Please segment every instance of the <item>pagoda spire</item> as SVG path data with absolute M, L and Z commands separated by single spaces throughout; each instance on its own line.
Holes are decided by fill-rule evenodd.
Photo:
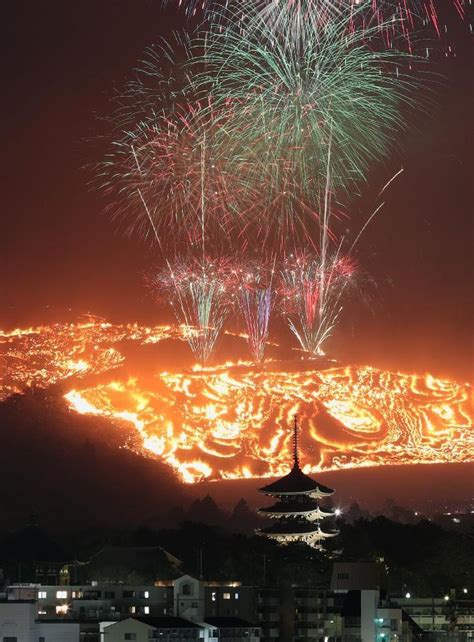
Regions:
M 293 457 L 294 461 L 293 466 L 294 469 L 299 469 L 299 464 L 298 441 L 298 416 L 296 413 L 294 416 L 293 443 Z
M 337 531 L 322 531 L 320 525 L 320 521 L 334 516 L 333 510 L 329 508 L 321 508 L 318 500 L 323 499 L 333 494 L 333 490 L 324 486 L 301 471 L 299 463 L 298 438 L 299 433 L 298 415 L 295 413 L 293 429 L 293 467 L 287 475 L 259 489 L 261 493 L 274 497 L 277 502 L 273 505 L 258 509 L 259 513 L 274 520 L 273 525 L 258 530 L 256 533 L 285 544 L 292 542 L 304 542 L 322 551 L 322 540 L 337 536 Z

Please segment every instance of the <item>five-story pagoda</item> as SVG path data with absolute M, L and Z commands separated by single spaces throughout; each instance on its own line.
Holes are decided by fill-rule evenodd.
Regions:
M 290 473 L 270 484 L 259 489 L 260 492 L 276 499 L 276 503 L 269 507 L 258 509 L 263 516 L 275 519 L 275 523 L 268 527 L 258 530 L 259 534 L 275 540 L 280 543 L 303 542 L 317 549 L 322 550 L 322 542 L 326 539 L 336 536 L 338 532 L 323 531 L 320 524 L 323 519 L 334 516 L 334 511 L 320 507 L 320 500 L 332 495 L 334 491 L 314 480 L 303 472 L 299 466 L 298 445 L 298 422 L 295 414 L 293 442 L 293 467 Z

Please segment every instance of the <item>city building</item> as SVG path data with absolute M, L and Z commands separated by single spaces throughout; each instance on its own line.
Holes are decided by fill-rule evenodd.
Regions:
M 238 581 L 218 582 L 204 581 L 186 574 L 175 580 L 162 580 L 151 586 L 102 583 L 69 586 L 13 585 L 7 588 L 8 600 L 2 604 L 27 605 L 34 637 L 28 638 L 0 632 L 0 640 L 17 637 L 16 642 L 45 638 L 43 642 L 63 640 L 69 642 L 72 629 L 66 628 L 63 636 L 61 625 L 73 624 L 82 642 L 94 642 L 115 640 L 166 639 L 176 641 L 194 638 L 232 642 L 353 642 L 443 642 L 466 642 L 474 639 L 474 601 L 470 600 L 467 588 L 436 597 L 410 595 L 396 596 L 387 593 L 385 565 L 368 562 L 350 563 L 337 562 L 333 566 L 330 586 L 305 586 L 303 576 L 300 584 L 282 580 L 279 586 L 242 586 Z M 40 632 L 43 624 L 48 627 L 47 635 Z
M 43 620 L 38 619 L 36 600 L 1 600 L 0 605 L 0 641 L 5 642 L 80 642 L 80 627 L 79 623 L 63 619 Z
M 391 601 L 403 609 L 425 632 L 434 634 L 441 639 L 443 635 L 448 636 L 455 640 L 474 639 L 474 600 L 468 599 L 467 588 L 465 594 L 462 589 L 456 593 L 452 591 L 444 595 L 430 596 L 417 596 L 407 591 L 404 596 L 391 596 Z
M 33 584 L 8 586 L 7 597 L 9 601 L 27 599 L 35 603 L 36 615 L 39 621 L 58 619 L 78 622 L 80 626 L 81 638 L 84 642 L 96 642 L 98 638 L 98 622 L 103 621 L 114 622 L 131 615 L 139 615 L 157 617 L 173 615 L 173 585 L 171 580 L 159 586 L 140 586 L 115 583 L 116 584 L 94 582 L 90 584 L 72 585 L 49 585 Z
M 207 630 L 218 629 L 220 639 L 228 637 L 232 638 L 259 639 L 259 632 L 253 623 L 255 619 L 255 587 L 243 587 L 237 582 L 207 583 L 186 574 L 176 580 L 162 581 L 150 586 L 93 582 L 89 585 L 55 586 L 34 584 L 12 585 L 7 588 L 8 601 L 12 602 L 18 599 L 27 600 L 33 604 L 39 622 L 54 620 L 66 622 L 75 621 L 80 627 L 81 642 L 97 642 L 99 638 L 99 622 L 108 625 L 132 619 L 152 626 L 152 622 L 170 623 L 170 617 L 201 625 Z M 186 636 L 192 636 L 189 631 L 179 631 Z M 159 635 L 178 635 L 168 631 Z
M 326 539 L 336 536 L 338 532 L 321 529 L 321 522 L 326 518 L 334 516 L 332 509 L 321 508 L 319 501 L 332 495 L 334 491 L 317 482 L 303 472 L 299 466 L 298 445 L 298 427 L 297 418 L 295 414 L 293 440 L 293 466 L 290 473 L 274 482 L 259 489 L 260 492 L 275 499 L 276 503 L 268 507 L 258 509 L 260 514 L 275 520 L 275 523 L 258 531 L 262 535 L 284 544 L 292 542 L 303 542 L 322 551 L 322 542 Z

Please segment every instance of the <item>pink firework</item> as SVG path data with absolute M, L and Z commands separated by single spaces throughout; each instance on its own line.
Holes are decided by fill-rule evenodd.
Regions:
M 286 259 L 282 267 L 280 292 L 282 303 L 282 311 L 288 322 L 289 326 L 303 349 L 312 354 L 317 355 L 323 354 L 323 344 L 332 335 L 342 309 L 345 291 L 357 276 L 357 266 L 355 261 L 350 257 L 337 253 L 323 262 L 320 256 L 304 252 L 300 252 Z
M 273 265 L 255 261 L 252 261 L 234 270 L 235 303 L 244 322 L 249 347 L 253 358 L 257 361 L 262 361 L 264 357 L 265 345 L 268 339 L 270 320 L 275 300 L 274 279 L 274 261 Z

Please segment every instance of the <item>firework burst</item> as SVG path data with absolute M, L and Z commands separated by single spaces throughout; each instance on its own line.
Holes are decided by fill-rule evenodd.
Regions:
M 147 276 L 147 283 L 152 292 L 160 298 L 170 300 L 177 320 L 186 328 L 185 337 L 195 356 L 202 363 L 208 361 L 216 345 L 229 309 L 229 300 L 228 281 L 230 270 L 230 263 L 224 259 L 212 259 L 208 258 L 204 261 L 192 259 L 188 260 L 177 260 L 172 263 L 168 262 L 167 267 Z
M 274 279 L 274 271 L 275 261 L 271 268 L 265 264 L 253 261 L 243 269 L 235 270 L 236 303 L 244 322 L 247 335 L 247 341 L 253 358 L 257 361 L 262 361 L 264 357 L 265 345 L 268 339 L 270 320 L 275 300 Z
M 323 354 L 323 344 L 333 333 L 342 309 L 343 300 L 346 289 L 356 279 L 357 267 L 354 260 L 338 252 L 323 262 L 320 256 L 303 253 L 290 257 L 285 262 L 281 271 L 281 286 L 282 310 L 293 333 L 304 350 L 315 355 Z
M 330 188 L 334 191 L 350 191 L 355 183 L 365 179 L 370 167 L 384 158 L 388 150 L 407 125 L 400 109 L 418 109 L 425 104 L 419 93 L 419 83 L 409 74 L 404 72 L 402 64 L 414 62 L 414 57 L 394 50 L 376 50 L 366 43 L 372 31 L 347 33 L 344 20 L 334 20 L 323 30 L 316 32 L 308 21 L 303 24 L 298 39 L 287 33 L 276 36 L 256 12 L 249 19 L 249 29 L 243 34 L 239 28 L 231 25 L 223 30 L 215 29 L 206 40 L 207 53 L 198 62 L 206 68 L 195 76 L 196 86 L 206 93 L 211 93 L 217 105 L 226 103 L 232 96 L 236 115 L 228 127 L 231 156 L 251 153 L 259 158 L 267 170 L 267 182 L 274 185 L 277 193 L 289 195 L 288 206 L 300 202 L 299 193 L 317 211 L 321 209 L 327 187 L 328 163 L 330 157 Z M 268 198 L 273 198 L 274 191 L 267 189 Z

